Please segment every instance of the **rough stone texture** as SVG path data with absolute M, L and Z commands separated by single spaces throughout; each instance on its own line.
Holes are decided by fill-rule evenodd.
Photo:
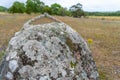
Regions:
M 57 20 L 46 14 L 41 16 L 40 16 L 28 21 L 24 26 L 23 29 L 16 33 L 14 37 L 10 40 L 9 45 L 6 51 L 6 54 L 1 64 L 0 69 L 0 80 L 99 80 L 98 76 L 99 77 L 95 63 L 92 57 L 91 52 L 88 47 L 86 43 L 83 39 L 77 32 L 67 25 L 62 22 Z M 41 18 L 44 17 L 48 17 L 54 20 L 54 22 L 44 24 L 34 25 L 30 25 L 31 22 L 36 20 L 37 19 Z

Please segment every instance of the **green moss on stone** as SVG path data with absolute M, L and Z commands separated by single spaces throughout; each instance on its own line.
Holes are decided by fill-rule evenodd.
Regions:
M 0 54 L 0 61 L 1 61 L 3 56 L 4 56 L 5 51 L 1 51 Z
M 75 68 L 76 67 L 76 63 L 73 63 L 71 60 L 70 64 L 71 68 Z
M 70 38 L 67 38 L 66 41 L 66 43 L 69 47 L 71 51 L 74 51 L 76 49 L 74 44 Z

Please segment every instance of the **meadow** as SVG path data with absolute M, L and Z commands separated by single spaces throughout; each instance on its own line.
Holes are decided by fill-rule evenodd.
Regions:
M 69 17 L 53 16 L 55 17 L 58 19 L 59 19 L 69 25 L 74 29 L 87 41 L 88 39 L 92 39 L 94 41 L 90 44 L 87 45 L 89 45 L 91 50 L 92 50 L 93 54 L 92 54 L 96 63 L 100 76 L 101 80 L 120 80 L 120 44 L 120 17 L 102 17 L 104 16 L 99 17 L 95 16 L 91 16 L 86 18 L 75 18 Z M 3 51 L 8 44 L 9 41 L 12 36 L 14 36 L 14 33 L 20 30 L 25 22 L 30 19 L 40 14 L 33 14 L 29 15 L 25 14 L 7 14 L 2 13 L 1 15 L 0 13 L 0 61 L 2 57 L 4 52 Z

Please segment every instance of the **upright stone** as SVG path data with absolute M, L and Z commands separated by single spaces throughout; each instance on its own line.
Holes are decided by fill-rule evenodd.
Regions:
M 89 49 L 86 43 L 80 35 L 74 30 L 69 26 L 62 22 L 54 18 L 47 14 L 46 14 L 39 16 L 30 20 L 24 24 L 23 28 L 18 32 L 16 33 L 14 37 L 10 40 L 8 48 L 6 49 L 6 53 L 0 66 L 0 80 L 99 80 L 99 77 L 97 69 L 90 50 Z M 42 19 L 43 17 L 47 17 L 54 21 L 47 23 L 34 25 L 32 24 L 31 23 L 38 19 Z

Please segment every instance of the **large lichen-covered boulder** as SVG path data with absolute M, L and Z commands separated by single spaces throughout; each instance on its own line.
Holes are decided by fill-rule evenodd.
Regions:
M 6 51 L 6 55 L 4 57 L 0 67 L 0 80 L 99 80 L 99 77 L 95 63 L 92 56 L 91 52 L 88 47 L 86 43 L 80 35 L 74 30 L 69 26 L 62 22 L 61 22 L 46 14 L 40 16 L 30 20 L 26 23 L 25 23 L 23 28 L 18 32 L 16 33 L 14 37 L 10 40 L 9 45 Z M 33 22 L 38 19 L 43 17 L 49 17 L 49 18 L 54 20 L 53 22 L 35 25 L 32 25 L 31 22 Z

